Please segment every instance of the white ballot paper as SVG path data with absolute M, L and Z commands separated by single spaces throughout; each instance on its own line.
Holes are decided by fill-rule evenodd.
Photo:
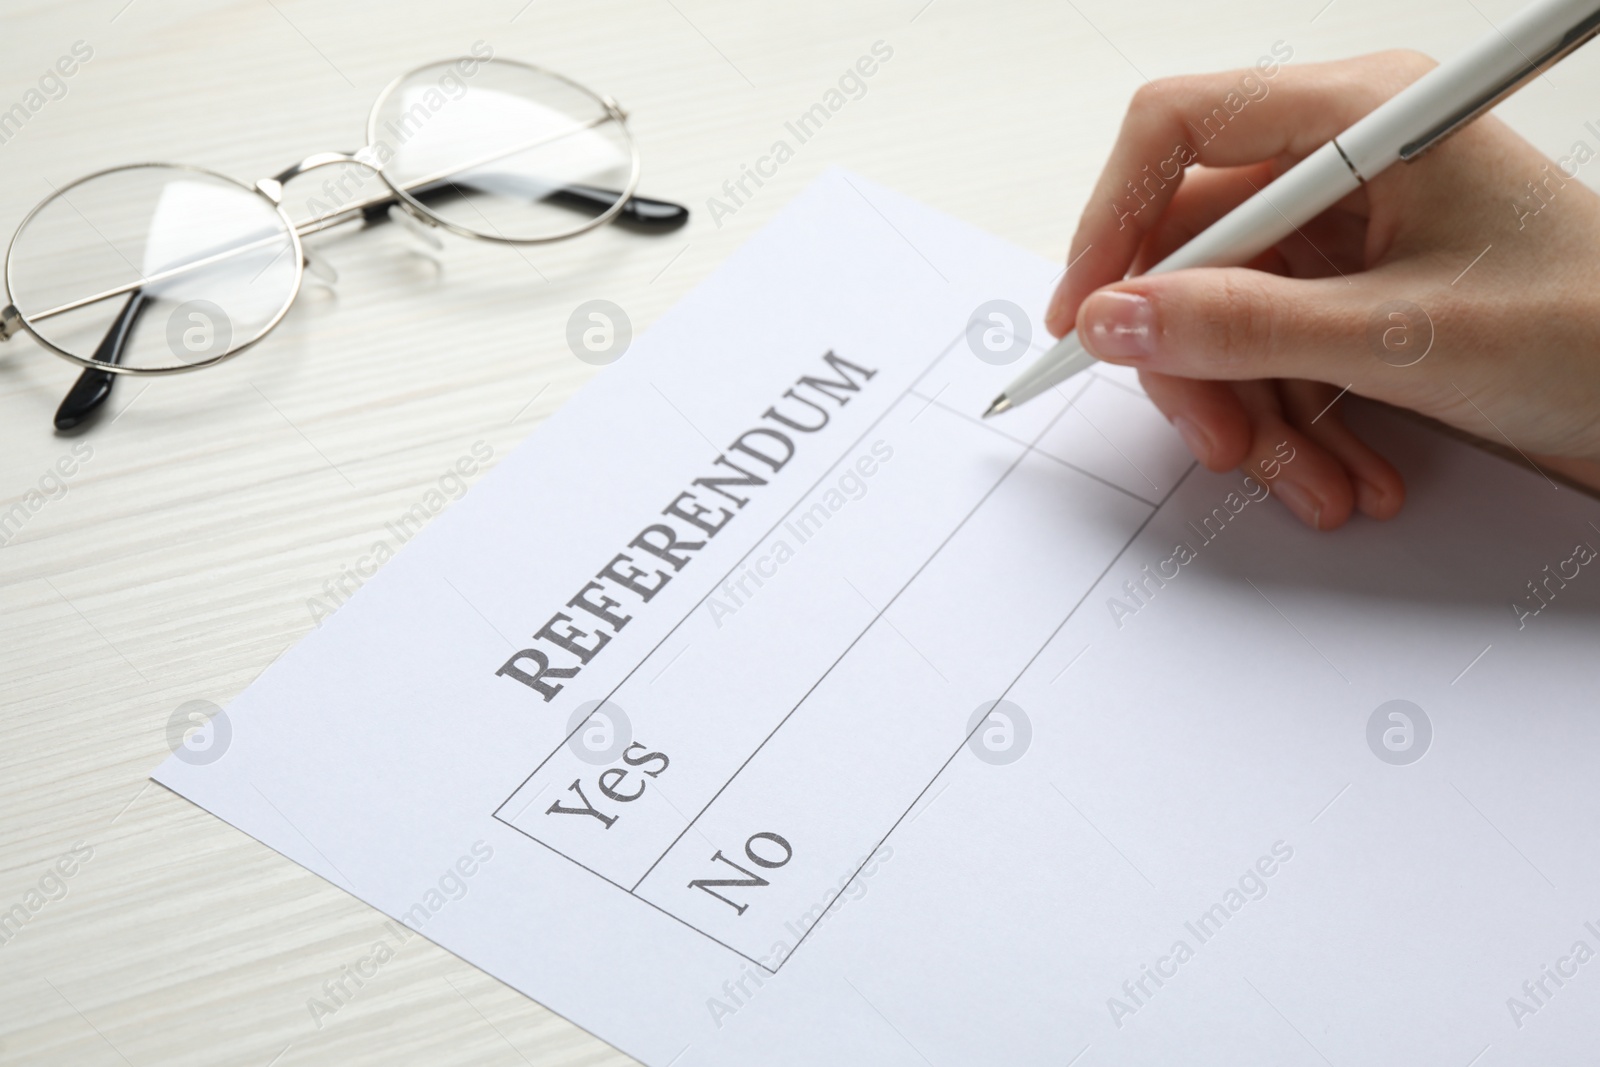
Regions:
M 1600 1036 L 1600 712 L 1600 503 L 1374 407 L 1348 413 L 1405 474 L 1410 500 L 1397 520 L 1312 533 L 1269 497 L 1298 454 L 1291 441 L 1253 471 L 1216 475 L 1196 467 L 1130 373 L 1104 366 L 999 419 L 976 416 L 1047 343 L 1041 311 L 1060 268 L 838 170 L 821 178 L 228 708 L 223 755 L 208 762 L 180 749 L 158 781 L 647 1064 L 1483 1064 L 1565 1062 Z

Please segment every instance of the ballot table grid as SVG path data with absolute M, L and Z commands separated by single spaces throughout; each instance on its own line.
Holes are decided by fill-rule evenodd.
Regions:
M 723 780 L 713 794 L 690 813 L 674 808 L 684 824 L 638 878 L 616 878 L 518 825 L 516 821 L 543 792 L 523 802 L 519 811 L 507 818 L 504 812 L 553 759 L 562 753 L 590 720 L 580 721 L 494 810 L 492 818 L 599 879 L 646 904 L 770 974 L 775 974 L 815 929 L 815 920 L 805 927 L 778 963 L 770 965 L 755 954 L 730 942 L 732 938 L 714 933 L 639 890 L 643 885 L 759 755 L 866 636 L 884 621 L 889 610 L 1029 456 L 1041 455 L 1136 501 L 1146 514 L 1091 582 L 1084 585 L 1080 596 L 994 698 L 1002 701 L 1072 618 L 1105 574 L 1109 572 L 1196 466 L 1191 463 L 1157 501 L 1151 501 L 1070 462 L 1038 451 L 1039 442 L 1098 380 L 1120 388 L 1124 387 L 1089 372 L 1068 397 L 1058 388 L 1055 394 L 1066 402 L 1027 440 L 940 404 L 938 394 L 927 395 L 917 390 L 925 378 L 962 346 L 963 333 L 941 349 L 925 367 L 820 474 L 816 481 L 799 493 L 766 533 L 754 541 L 732 566 L 639 658 L 598 704 L 604 708 L 646 663 L 650 663 L 686 622 L 695 617 L 718 588 L 741 569 L 758 549 L 831 477 L 837 474 L 877 428 L 894 412 L 910 401 L 922 405 L 917 414 L 937 406 L 1002 438 L 1017 448 L 1015 457 L 885 603 L 875 609 L 869 621 L 828 664 L 801 696 Z M 886 829 L 826 900 L 818 906 L 825 913 L 853 884 L 872 855 L 877 852 L 935 784 L 984 722 L 978 721 L 947 754 Z M 759 864 L 761 859 L 751 852 L 747 857 Z M 733 903 L 715 893 L 724 903 Z M 738 856 L 741 865 L 747 856 Z M 742 866 L 738 870 L 752 874 Z M 714 858 L 721 858 L 720 848 Z

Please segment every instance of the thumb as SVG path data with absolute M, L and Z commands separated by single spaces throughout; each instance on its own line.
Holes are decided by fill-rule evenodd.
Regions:
M 1296 279 L 1244 268 L 1204 268 L 1138 277 L 1097 290 L 1084 300 L 1077 317 L 1079 341 L 1098 359 L 1163 374 L 1194 379 L 1248 380 L 1271 378 L 1297 378 L 1358 387 L 1384 366 L 1369 348 L 1368 328 L 1373 309 L 1383 302 L 1370 298 L 1370 271 L 1357 286 L 1343 278 Z M 1431 339 L 1431 323 L 1417 327 Z

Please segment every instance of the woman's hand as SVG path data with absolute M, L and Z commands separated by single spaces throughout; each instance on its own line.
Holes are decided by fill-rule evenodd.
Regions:
M 1600 487 L 1600 198 L 1571 174 L 1591 157 L 1548 160 L 1492 116 L 1478 120 L 1412 163 L 1398 163 L 1246 267 L 1189 270 L 1135 278 L 1277 176 L 1432 67 L 1432 61 L 1411 53 L 1383 53 L 1338 63 L 1285 67 L 1209 141 L 1194 131 L 1252 71 L 1159 80 L 1139 90 L 1072 243 L 1068 271 L 1053 297 L 1046 323 L 1057 336 L 1076 326 L 1082 342 L 1097 358 L 1138 369 L 1145 389 L 1201 462 L 1215 471 L 1258 465 L 1287 439 L 1298 455 L 1273 484 L 1279 497 L 1305 523 L 1324 530 L 1344 523 L 1354 510 L 1383 520 L 1400 509 L 1405 489 L 1396 469 L 1343 425 L 1336 400 L 1344 390 L 1408 408 L 1512 448 L 1575 479 Z M 1199 163 L 1161 187 L 1157 165 L 1176 156 Z

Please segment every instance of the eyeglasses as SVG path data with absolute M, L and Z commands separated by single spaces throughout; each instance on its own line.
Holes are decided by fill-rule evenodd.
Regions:
M 301 238 L 346 224 L 397 221 L 424 233 L 436 227 L 469 238 L 519 245 L 559 241 L 615 221 L 642 232 L 666 232 L 686 223 L 689 211 L 680 205 L 635 197 L 641 162 L 620 105 L 565 77 L 528 64 L 497 58 L 485 53 L 431 63 L 402 74 L 381 93 L 369 116 L 366 147 L 354 153 L 322 152 L 253 185 L 202 168 L 166 163 L 139 163 L 98 171 L 61 187 L 28 213 L 11 242 L 4 267 L 8 304 L 0 313 L 0 341 L 25 330 L 47 350 L 86 369 L 55 414 L 58 431 L 83 425 L 108 398 L 115 376 L 180 374 L 217 365 L 258 344 L 285 316 L 299 292 L 306 269 L 329 276 L 304 250 Z M 318 169 L 328 173 L 295 220 L 286 206 L 285 185 Z M 164 330 L 134 331 L 140 321 L 164 320 Z

